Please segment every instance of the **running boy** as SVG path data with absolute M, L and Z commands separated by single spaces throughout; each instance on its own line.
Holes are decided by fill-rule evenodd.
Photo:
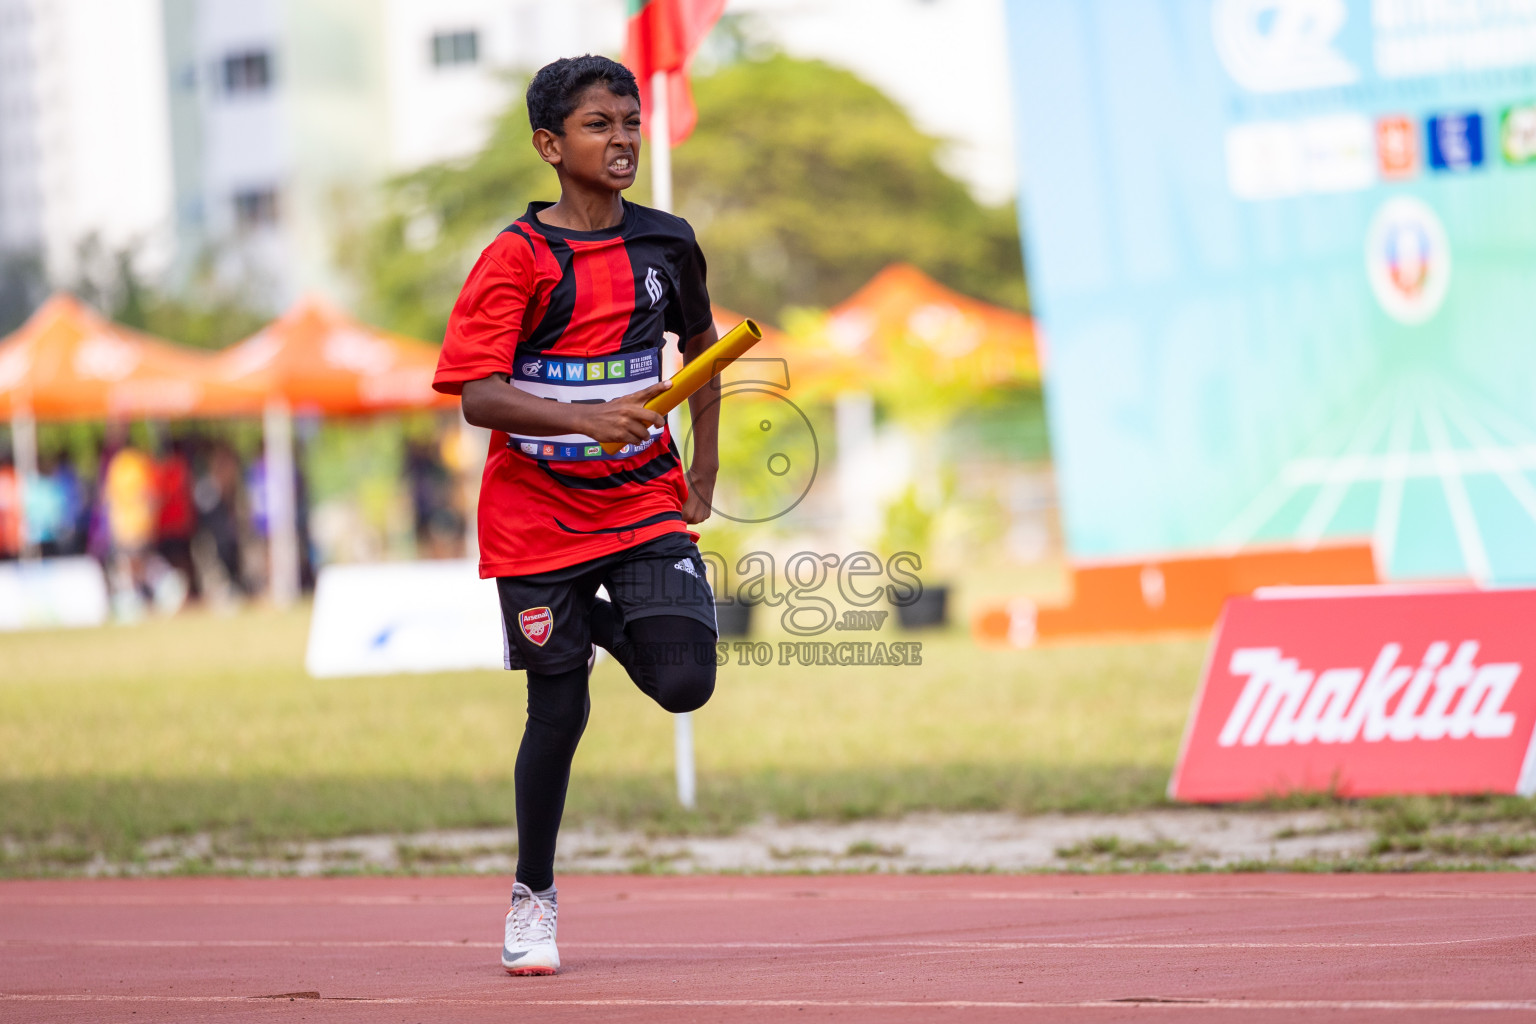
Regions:
M 676 334 L 689 360 L 716 340 L 702 256 L 687 221 L 623 200 L 641 158 L 641 99 L 629 69 L 603 57 L 578 57 L 547 64 L 527 87 L 534 146 L 562 181 L 559 203 L 535 203 L 482 252 L 453 309 L 433 388 L 464 398 L 464 419 L 493 431 L 478 508 L 482 577 L 496 576 L 509 668 L 528 669 L 528 715 L 515 773 L 518 806 L 518 876 L 512 888 L 500 963 L 514 975 L 551 975 L 561 964 L 555 942 L 554 850 L 573 756 L 591 710 L 586 687 L 595 645 L 607 649 L 644 692 L 669 712 L 694 711 L 714 692 L 714 604 L 690 526 L 708 517 L 717 468 L 716 439 L 719 406 L 701 391 L 692 397 L 694 454 L 686 475 L 666 422 L 644 404 L 671 384 L 661 379 L 663 332 Z M 614 457 L 604 457 L 601 441 L 625 444 Z M 595 596 L 601 582 L 612 603 Z
M 461 396 L 465 419 L 493 431 L 478 510 L 481 576 L 498 578 L 508 668 L 527 670 L 527 721 L 514 768 L 519 856 L 501 963 L 512 975 L 553 974 L 559 967 L 553 861 L 573 756 L 589 714 L 588 681 L 595 644 L 609 651 L 641 689 L 670 713 L 691 711 L 706 703 L 714 688 L 715 607 L 689 525 L 706 519 L 716 477 L 718 405 L 702 391 L 692 397 L 694 453 L 686 475 L 664 419 L 643 405 L 670 385 L 660 377 L 664 331 L 677 335 L 688 360 L 716 341 L 702 255 L 685 220 L 625 201 L 620 194 L 634 182 L 641 147 L 639 94 L 632 72 L 605 57 L 587 56 L 556 61 L 537 72 L 526 93 L 535 149 L 560 178 L 559 202 L 536 202 L 485 249 L 461 291 L 449 322 L 434 387 Z M 601 442 L 624 443 L 616 457 L 604 457 Z M 601 583 L 613 603 L 594 597 Z

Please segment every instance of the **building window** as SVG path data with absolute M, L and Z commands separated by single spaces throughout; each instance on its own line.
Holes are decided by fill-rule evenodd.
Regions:
M 278 219 L 277 194 L 274 188 L 245 190 L 235 193 L 234 200 L 236 223 L 241 230 L 248 230 L 275 225 Z
M 478 59 L 478 33 L 474 30 L 437 33 L 432 38 L 432 58 L 435 66 L 442 67 L 477 63 Z
M 268 51 L 261 50 L 228 54 L 223 61 L 223 79 L 225 92 L 229 94 L 252 94 L 265 92 L 270 88 L 272 76 L 272 63 Z

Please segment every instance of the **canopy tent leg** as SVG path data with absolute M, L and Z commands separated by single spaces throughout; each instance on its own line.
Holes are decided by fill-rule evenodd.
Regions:
M 269 549 L 269 585 L 271 601 L 279 607 L 289 607 L 297 601 L 300 593 L 300 563 L 298 543 L 293 426 L 291 410 L 285 401 L 275 398 L 267 404 L 264 412 L 265 478 Z
M 21 546 L 21 557 L 28 559 L 36 558 L 38 554 L 36 546 L 32 543 L 26 517 L 27 495 L 28 488 L 34 486 L 38 478 L 38 460 L 36 422 L 28 410 L 15 409 L 11 421 L 13 456 L 20 500 Z
M 875 478 L 882 472 L 874 450 L 876 442 L 875 402 L 872 395 L 866 392 L 844 392 L 837 395 L 835 401 L 836 437 L 839 455 L 836 466 L 836 482 L 841 515 L 840 525 L 844 543 L 860 545 L 872 544 L 882 528 L 882 501 L 884 481 Z

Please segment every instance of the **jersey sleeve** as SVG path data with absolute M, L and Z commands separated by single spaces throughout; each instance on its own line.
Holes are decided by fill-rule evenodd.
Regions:
M 684 247 L 678 273 L 678 302 L 668 305 L 664 329 L 677 335 L 680 348 L 686 345 L 687 340 L 708 330 L 714 320 L 706 281 L 707 271 L 705 259 L 691 231 Z
M 494 244 L 482 253 L 462 288 L 449 320 L 433 383 L 435 391 L 459 396 L 465 383 L 499 373 L 510 373 L 535 283 L 532 259 L 520 259 L 517 245 L 498 246 Z

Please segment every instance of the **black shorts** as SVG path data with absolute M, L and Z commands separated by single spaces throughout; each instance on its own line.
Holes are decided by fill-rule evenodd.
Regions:
M 705 577 L 705 567 L 696 546 L 685 533 L 674 532 L 633 547 L 568 567 L 528 576 L 497 577 L 497 585 L 503 617 L 505 668 L 555 674 L 586 664 L 591 648 L 589 610 L 600 584 L 626 622 L 652 616 L 674 615 L 696 619 L 718 635 L 713 594 Z

